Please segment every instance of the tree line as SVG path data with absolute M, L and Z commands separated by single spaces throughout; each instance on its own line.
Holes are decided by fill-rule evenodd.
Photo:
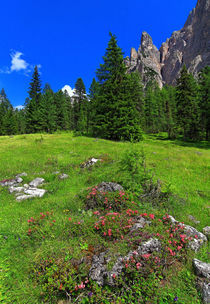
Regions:
M 52 133 L 58 130 L 72 130 L 79 134 L 100 137 L 113 140 L 122 140 L 137 141 L 141 140 L 143 132 L 150 133 L 167 132 L 169 138 L 174 139 L 180 136 L 185 140 L 209 140 L 210 124 L 210 67 L 206 67 L 201 71 L 196 80 L 184 65 L 175 86 L 164 86 L 161 90 L 152 78 L 144 88 L 139 73 L 128 74 L 124 62 L 123 53 L 114 35 L 110 34 L 110 39 L 102 63 L 96 72 L 97 81 L 94 77 L 88 95 L 83 81 L 80 77 L 75 84 L 75 95 L 71 98 L 66 91 L 53 92 L 48 83 L 42 89 L 39 71 L 36 66 L 29 86 L 28 97 L 25 102 L 23 110 L 14 109 L 7 97 L 3 88 L 0 93 L 0 135 L 5 135 L 44 132 Z

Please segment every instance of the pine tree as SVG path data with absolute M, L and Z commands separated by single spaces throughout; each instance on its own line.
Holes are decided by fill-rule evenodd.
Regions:
M 61 130 L 69 130 L 70 128 L 69 116 L 68 111 L 68 106 L 66 96 L 66 94 L 61 91 L 63 90 L 60 90 L 54 94 L 54 98 L 56 113 L 56 129 Z
M 47 83 L 44 88 L 43 90 L 43 94 L 41 95 L 39 109 L 40 116 L 40 120 L 39 122 L 41 131 L 51 133 L 56 130 L 56 109 L 54 101 L 54 94 L 49 84 Z
M 83 81 L 82 78 L 78 78 L 75 84 L 75 95 L 73 107 L 74 111 L 74 122 L 75 130 L 76 130 L 82 133 L 86 133 L 87 131 L 87 111 L 88 103 L 87 99 L 85 86 Z
M 96 113 L 96 105 L 97 97 L 99 93 L 100 86 L 98 82 L 97 82 L 95 78 L 93 78 L 91 85 L 89 89 L 89 96 L 88 94 L 89 99 L 87 111 L 87 134 L 92 134 L 93 132 L 93 128 L 94 120 Z
M 201 72 L 199 76 L 199 85 L 200 89 L 199 90 L 200 96 L 199 105 L 201 114 L 200 119 L 200 123 L 202 131 L 205 135 L 204 139 L 209 140 L 210 128 L 210 67 L 206 66 Z
M 17 132 L 17 131 L 14 118 L 14 110 L 6 94 L 4 89 L 2 89 L 0 93 L 0 135 L 7 135 L 16 134 Z
M 32 76 L 32 80 L 31 80 L 29 89 L 28 94 L 29 92 L 29 98 L 31 99 L 35 99 L 35 100 L 38 104 L 41 93 L 41 83 L 40 76 L 38 71 L 38 67 L 36 66 L 35 65 L 34 71 Z
M 100 85 L 99 93 L 97 97 L 96 106 L 96 111 L 93 128 L 94 135 L 109 139 L 120 140 L 133 140 L 137 141 L 141 139 L 142 135 L 140 125 L 140 116 L 137 107 L 137 100 L 133 100 L 134 95 L 133 88 L 133 82 L 134 80 L 130 75 L 126 74 L 126 68 L 124 62 L 122 50 L 120 48 L 117 44 L 116 37 L 110 33 L 110 40 L 104 56 L 103 58 L 104 62 L 97 71 L 97 75 Z
M 32 76 L 32 80 L 30 83 L 29 92 L 28 90 L 29 95 L 29 99 L 28 97 L 25 102 L 26 120 L 26 127 L 27 133 L 33 133 L 38 132 L 41 130 L 40 119 L 40 111 L 41 91 L 41 84 L 40 77 L 37 66 L 35 66 L 34 71 Z
M 177 120 L 179 125 L 183 131 L 184 139 L 197 140 L 199 137 L 199 123 L 200 115 L 198 101 L 198 87 L 196 82 L 192 75 L 193 74 L 188 73 L 186 66 L 184 65 L 181 71 L 181 75 L 177 81 L 176 90 L 177 112 Z

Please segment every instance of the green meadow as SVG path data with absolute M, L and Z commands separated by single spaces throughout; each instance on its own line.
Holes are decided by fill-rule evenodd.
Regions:
M 95 186 L 103 181 L 122 183 L 125 190 L 132 192 L 132 188 L 126 189 L 126 177 L 123 172 L 122 161 L 133 148 L 144 156 L 145 171 L 151 176 L 154 183 L 159 181 L 163 193 L 171 193 L 171 198 L 166 201 L 154 204 L 148 202 L 137 202 L 136 210 L 161 215 L 167 212 L 180 221 L 195 227 L 199 232 L 204 227 L 209 225 L 210 199 L 210 157 L 208 142 L 194 143 L 167 140 L 164 134 L 148 136 L 141 142 L 136 144 L 83 137 L 76 137 L 71 133 L 56 133 L 51 135 L 41 134 L 6 136 L 0 137 L 0 180 L 14 178 L 18 173 L 27 172 L 27 176 L 23 177 L 24 183 L 28 183 L 36 177 L 43 177 L 46 181 L 41 188 L 46 189 L 47 193 L 41 198 L 36 198 L 19 202 L 15 200 L 15 194 L 9 194 L 7 187 L 0 187 L 0 303 L 99 303 L 174 303 L 174 298 L 178 297 L 177 303 L 202 303 L 200 293 L 196 289 L 195 278 L 190 260 L 175 263 L 173 267 L 167 270 L 164 277 L 160 277 L 160 286 L 161 293 L 151 302 L 152 297 L 138 302 L 133 299 L 133 292 L 127 291 L 122 294 L 116 291 L 116 297 L 109 295 L 114 291 L 97 287 L 91 288 L 99 295 L 90 297 L 85 294 L 67 298 L 64 290 L 58 286 L 57 291 L 52 286 L 48 276 L 38 280 L 36 274 L 42 272 L 43 268 L 39 269 L 45 259 L 53 258 L 58 266 L 61 260 L 69 262 L 84 255 L 90 247 L 112 248 L 113 252 L 118 251 L 125 254 L 130 250 L 124 242 L 115 244 L 98 237 L 92 226 L 94 222 L 94 215 L 84 208 L 84 194 L 87 188 Z M 51 217 L 44 227 L 38 224 L 40 231 L 33 236 L 28 234 L 29 224 L 28 220 L 32 217 L 37 218 L 48 211 Z M 79 166 L 91 157 L 102 159 L 96 165 L 89 169 L 83 169 Z M 190 252 L 189 256 L 196 256 L 204 261 L 208 259 L 208 249 L 205 245 L 196 255 Z M 74 221 L 81 221 L 85 233 L 80 233 L 70 226 L 70 218 Z M 69 178 L 61 181 L 55 171 L 68 174 Z M 143 293 L 136 282 L 136 299 L 143 297 Z M 195 224 L 188 216 L 192 216 L 201 223 Z M 148 286 L 152 286 L 153 278 L 148 278 Z M 135 184 L 135 192 L 139 189 Z

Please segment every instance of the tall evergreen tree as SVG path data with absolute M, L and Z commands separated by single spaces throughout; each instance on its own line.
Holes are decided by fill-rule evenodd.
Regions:
M 96 107 L 96 111 L 93 129 L 95 135 L 110 139 L 119 140 L 140 140 L 142 136 L 140 125 L 140 117 L 137 108 L 137 101 L 132 99 L 133 95 L 131 88 L 133 88 L 133 80 L 130 75 L 126 74 L 126 68 L 124 62 L 122 50 L 120 48 L 117 44 L 116 37 L 110 33 L 110 40 L 104 56 L 103 58 L 104 62 L 97 71 L 97 75 L 100 85 L 99 93 L 97 97 Z
M 78 78 L 75 84 L 75 94 L 73 107 L 74 111 L 74 122 L 75 130 L 82 132 L 87 132 L 87 99 L 85 86 L 83 81 L 82 78 Z
M 56 130 L 56 109 L 54 101 L 54 95 L 53 91 L 48 83 L 44 86 L 43 93 L 41 96 L 39 107 L 40 119 L 39 125 L 40 123 L 40 129 L 45 132 L 51 133 Z
M 200 115 L 198 101 L 198 87 L 196 82 L 192 75 L 193 74 L 188 73 L 186 66 L 184 65 L 181 71 L 180 77 L 177 81 L 176 90 L 177 112 L 177 120 L 180 127 L 183 131 L 184 139 L 195 140 L 199 138 L 199 123 Z
M 204 139 L 209 140 L 210 130 L 210 67 L 208 66 L 201 71 L 201 72 L 199 76 L 199 86 L 200 98 L 199 103 L 201 116 L 200 117 L 200 123 L 202 131 L 205 135 Z
M 28 97 L 25 102 L 26 120 L 26 127 L 27 133 L 33 133 L 37 132 L 41 130 L 40 119 L 40 111 L 41 91 L 41 84 L 40 77 L 37 66 L 35 66 L 34 71 L 32 76 L 32 80 L 30 83 L 29 92 L 28 90 L 29 95 L 29 99 Z

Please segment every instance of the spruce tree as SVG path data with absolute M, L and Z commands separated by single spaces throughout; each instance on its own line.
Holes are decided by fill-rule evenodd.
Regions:
M 82 78 L 78 78 L 75 84 L 75 94 L 73 106 L 74 114 L 74 124 L 75 130 L 76 130 L 82 133 L 87 133 L 87 111 L 88 103 L 86 93 L 86 89 L 83 81 Z
M 176 90 L 177 114 L 177 120 L 180 127 L 183 130 L 184 140 L 197 140 L 199 137 L 199 123 L 200 115 L 198 101 L 198 87 L 196 82 L 192 75 L 193 74 L 188 73 L 186 66 L 184 65 L 181 71 L 180 77 L 177 81 Z
M 120 48 L 117 44 L 117 40 L 114 35 L 110 34 L 110 40 L 104 56 L 103 58 L 104 62 L 97 71 L 97 75 L 100 85 L 99 93 L 97 97 L 95 118 L 93 128 L 94 135 L 109 139 L 120 140 L 133 140 L 137 141 L 142 138 L 142 134 L 140 126 L 140 116 L 137 107 L 137 101 L 133 99 L 134 95 L 133 90 L 133 80 L 130 75 L 126 74 L 126 68 L 124 62 L 122 50 Z
M 201 114 L 200 119 L 200 123 L 202 131 L 205 135 L 205 137 L 204 135 L 205 140 L 209 140 L 210 130 L 210 67 L 208 66 L 207 66 L 200 72 L 199 79 L 199 90 L 200 96 L 199 100 L 200 114 Z
M 27 98 L 25 102 L 26 120 L 26 125 L 27 133 L 33 133 L 38 132 L 41 130 L 40 119 L 40 111 L 41 91 L 41 84 L 40 77 L 37 66 L 35 66 L 30 85 L 28 93 L 29 93 L 29 98 Z
M 44 88 L 43 90 L 43 94 L 41 95 L 39 107 L 40 119 L 40 123 L 39 121 L 41 131 L 51 133 L 56 130 L 56 109 L 54 101 L 54 94 L 49 84 L 47 83 Z

